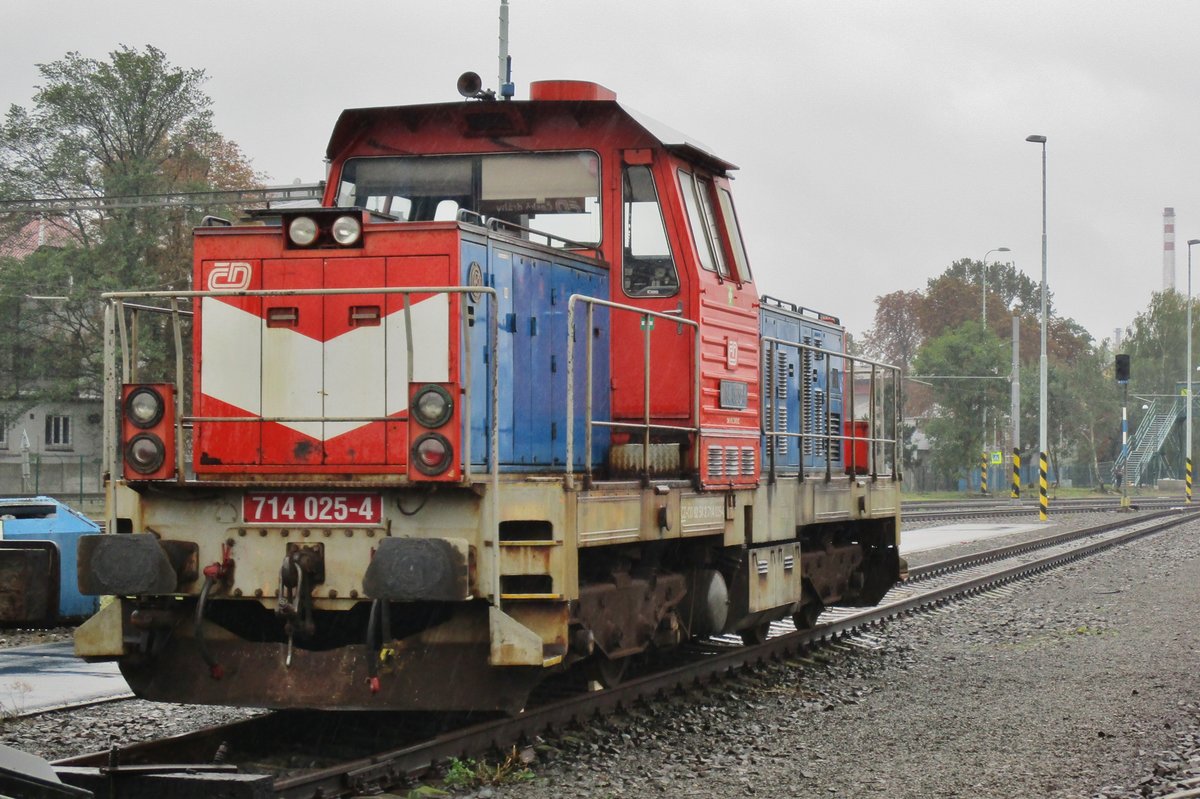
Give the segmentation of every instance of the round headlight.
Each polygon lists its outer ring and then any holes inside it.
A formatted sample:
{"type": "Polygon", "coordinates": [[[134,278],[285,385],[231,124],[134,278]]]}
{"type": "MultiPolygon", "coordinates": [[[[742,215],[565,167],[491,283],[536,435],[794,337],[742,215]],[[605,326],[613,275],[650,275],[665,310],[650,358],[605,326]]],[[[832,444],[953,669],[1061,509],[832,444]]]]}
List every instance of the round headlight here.
{"type": "Polygon", "coordinates": [[[429,385],[422,388],[415,397],[413,411],[418,422],[425,427],[434,428],[439,427],[448,421],[453,411],[453,403],[450,395],[443,387],[436,385],[429,385]]]}
{"type": "Polygon", "coordinates": [[[331,231],[333,237],[336,242],[343,246],[349,246],[355,243],[359,240],[361,233],[361,223],[355,216],[340,216],[334,222],[331,231]]]}
{"type": "Polygon", "coordinates": [[[126,401],[126,415],[131,422],[138,427],[147,428],[152,427],[160,421],[164,412],[164,402],[160,395],[151,388],[142,387],[136,389],[129,394],[126,401]]]}
{"type": "Polygon", "coordinates": [[[414,444],[412,450],[414,458],[413,462],[419,471],[430,476],[442,473],[451,465],[451,447],[449,441],[444,437],[435,433],[427,433],[418,438],[414,444]]]}
{"type": "Polygon", "coordinates": [[[157,471],[163,464],[165,456],[165,448],[160,439],[150,434],[142,433],[133,437],[126,446],[126,461],[131,468],[140,473],[147,474],[157,471]]]}
{"type": "Polygon", "coordinates": [[[318,233],[318,226],[314,220],[305,216],[294,218],[289,225],[289,236],[292,242],[299,246],[307,246],[312,244],[316,240],[318,233]]]}

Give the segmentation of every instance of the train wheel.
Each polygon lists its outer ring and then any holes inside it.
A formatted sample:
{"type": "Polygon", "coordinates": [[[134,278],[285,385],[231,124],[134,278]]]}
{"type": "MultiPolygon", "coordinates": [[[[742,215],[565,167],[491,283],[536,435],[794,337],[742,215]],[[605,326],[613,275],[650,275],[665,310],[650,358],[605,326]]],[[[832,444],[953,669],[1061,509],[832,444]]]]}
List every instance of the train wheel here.
{"type": "Polygon", "coordinates": [[[739,631],[739,634],[744,644],[748,646],[760,644],[766,641],[769,636],[770,630],[770,621],[762,622],[750,628],[739,631]]]}
{"type": "Polygon", "coordinates": [[[812,629],[816,624],[817,620],[824,608],[820,601],[814,601],[803,605],[800,611],[792,616],[796,628],[801,631],[812,629]]]}
{"type": "Polygon", "coordinates": [[[601,653],[597,653],[588,663],[587,670],[588,679],[597,683],[604,688],[614,688],[622,682],[629,663],[629,658],[625,657],[614,659],[610,659],[601,653]]]}

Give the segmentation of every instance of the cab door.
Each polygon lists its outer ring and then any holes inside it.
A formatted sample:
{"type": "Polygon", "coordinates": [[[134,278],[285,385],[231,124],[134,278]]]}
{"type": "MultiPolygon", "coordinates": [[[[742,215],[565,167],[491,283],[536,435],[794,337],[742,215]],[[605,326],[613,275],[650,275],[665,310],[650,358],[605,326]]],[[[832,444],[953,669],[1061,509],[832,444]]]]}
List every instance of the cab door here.
{"type": "MultiPolygon", "coordinates": [[[[671,234],[664,200],[671,195],[660,184],[661,172],[654,167],[652,150],[628,150],[623,153],[621,200],[621,249],[619,289],[613,288],[614,301],[684,318],[691,317],[688,295],[689,279],[678,258],[678,243],[671,234]]],[[[615,311],[610,315],[613,340],[612,372],[611,376],[613,417],[639,423],[646,413],[646,338],[649,333],[649,414],[653,423],[687,426],[693,400],[695,329],[659,318],[645,319],[631,312],[615,311]]]]}

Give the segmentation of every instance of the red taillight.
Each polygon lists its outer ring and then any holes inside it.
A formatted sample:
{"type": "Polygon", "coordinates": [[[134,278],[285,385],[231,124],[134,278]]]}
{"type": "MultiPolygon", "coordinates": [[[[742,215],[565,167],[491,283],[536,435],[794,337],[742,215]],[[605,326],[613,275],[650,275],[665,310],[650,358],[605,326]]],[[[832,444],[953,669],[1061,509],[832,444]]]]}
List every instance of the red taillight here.
{"type": "Polygon", "coordinates": [[[450,384],[424,383],[411,385],[409,393],[409,477],[414,480],[452,481],[459,479],[460,469],[458,465],[460,432],[456,385],[450,384]]]}
{"type": "Polygon", "coordinates": [[[414,464],[422,473],[430,476],[439,474],[446,470],[451,462],[452,449],[447,439],[436,433],[427,433],[417,439],[413,446],[414,464]]]}
{"type": "Polygon", "coordinates": [[[122,392],[122,449],[124,460],[123,474],[127,480],[157,480],[174,478],[175,472],[174,387],[170,384],[125,385],[122,392]]]}

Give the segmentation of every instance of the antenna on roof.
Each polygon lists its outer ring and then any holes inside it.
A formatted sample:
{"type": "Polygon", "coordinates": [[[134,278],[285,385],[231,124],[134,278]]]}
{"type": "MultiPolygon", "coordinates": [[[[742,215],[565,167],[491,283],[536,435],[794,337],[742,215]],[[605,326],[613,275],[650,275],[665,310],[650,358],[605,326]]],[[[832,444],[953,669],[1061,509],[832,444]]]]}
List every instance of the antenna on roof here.
{"type": "Polygon", "coordinates": [[[499,96],[505,100],[511,100],[515,94],[515,87],[512,81],[512,60],[509,54],[509,13],[508,0],[501,0],[499,16],[499,53],[498,64],[499,68],[498,81],[500,87],[499,96]]]}

